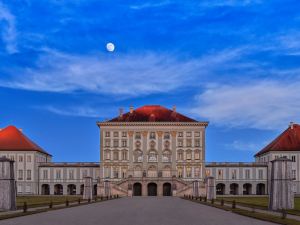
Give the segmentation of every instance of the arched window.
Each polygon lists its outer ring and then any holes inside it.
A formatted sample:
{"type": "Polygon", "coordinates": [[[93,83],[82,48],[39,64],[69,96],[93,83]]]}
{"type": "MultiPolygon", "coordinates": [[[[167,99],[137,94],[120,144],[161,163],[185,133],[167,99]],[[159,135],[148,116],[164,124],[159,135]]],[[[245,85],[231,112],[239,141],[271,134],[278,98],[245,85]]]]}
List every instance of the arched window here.
{"type": "Polygon", "coordinates": [[[186,153],[186,160],[191,160],[192,158],[192,151],[191,150],[187,150],[186,153]]]}
{"type": "Polygon", "coordinates": [[[196,160],[200,160],[201,158],[201,151],[199,150],[195,150],[194,153],[194,159],[196,160]]]}
{"type": "Polygon", "coordinates": [[[183,160],[184,159],[183,156],[183,150],[178,150],[177,155],[177,160],[183,160]]]}

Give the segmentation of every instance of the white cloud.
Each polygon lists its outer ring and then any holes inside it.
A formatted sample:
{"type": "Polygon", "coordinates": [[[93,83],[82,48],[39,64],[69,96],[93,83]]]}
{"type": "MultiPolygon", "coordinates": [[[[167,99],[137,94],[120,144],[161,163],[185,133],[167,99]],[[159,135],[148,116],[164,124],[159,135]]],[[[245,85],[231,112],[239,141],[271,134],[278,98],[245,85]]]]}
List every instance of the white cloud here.
{"type": "Polygon", "coordinates": [[[15,27],[15,18],[13,14],[0,2],[0,24],[4,23],[4,27],[2,24],[1,26],[2,28],[0,29],[1,33],[1,36],[3,40],[6,45],[6,49],[9,54],[12,54],[17,52],[17,42],[16,44],[17,33],[15,27]]]}
{"type": "Polygon", "coordinates": [[[198,59],[184,60],[176,58],[169,54],[157,54],[153,53],[137,54],[129,54],[123,55],[118,53],[101,55],[71,55],[56,51],[45,49],[45,53],[37,60],[35,68],[20,69],[19,71],[14,71],[9,78],[0,78],[0,86],[36,91],[63,92],[86,91],[84,92],[111,94],[126,96],[135,96],[145,94],[169,92],[178,88],[185,87],[189,87],[201,84],[200,78],[206,75],[213,73],[215,69],[225,67],[230,61],[234,60],[240,56],[242,50],[238,49],[228,50],[206,56],[198,59]]]}
{"type": "Polygon", "coordinates": [[[263,146],[267,144],[267,142],[261,143],[263,144],[250,142],[245,142],[238,140],[234,140],[232,143],[228,144],[226,144],[226,148],[241,151],[252,152],[256,152],[260,150],[263,146]]]}
{"type": "Polygon", "coordinates": [[[55,114],[66,116],[88,117],[99,118],[103,112],[103,110],[98,109],[98,110],[92,107],[86,106],[81,106],[65,107],[67,106],[60,107],[48,105],[49,106],[39,106],[34,108],[38,109],[45,110],[55,114]]]}
{"type": "Polygon", "coordinates": [[[300,77],[289,80],[291,81],[262,81],[250,82],[242,84],[239,83],[230,85],[214,85],[208,88],[201,94],[196,97],[197,106],[191,111],[199,116],[207,118],[208,120],[216,125],[221,125],[233,127],[246,127],[262,129],[278,130],[288,126],[290,121],[294,121],[296,122],[300,120],[300,97],[299,93],[300,87],[300,77]]]}

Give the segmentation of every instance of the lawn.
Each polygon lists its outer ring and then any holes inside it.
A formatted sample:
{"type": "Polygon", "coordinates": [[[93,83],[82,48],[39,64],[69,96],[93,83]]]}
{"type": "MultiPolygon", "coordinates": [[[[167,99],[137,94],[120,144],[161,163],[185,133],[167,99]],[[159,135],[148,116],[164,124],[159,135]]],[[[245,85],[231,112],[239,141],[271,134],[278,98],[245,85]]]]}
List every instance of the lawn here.
{"type": "MultiPolygon", "coordinates": [[[[232,202],[234,200],[237,202],[235,203],[240,203],[244,205],[248,205],[260,207],[265,208],[269,207],[268,206],[268,197],[224,197],[226,196],[222,197],[218,196],[217,200],[218,198],[220,201],[223,197],[224,201],[228,201],[232,202]]],[[[295,210],[300,211],[300,197],[296,197],[295,200],[295,210]]]]}
{"type": "Polygon", "coordinates": [[[78,201],[79,198],[81,198],[81,196],[77,196],[71,195],[73,196],[17,196],[17,206],[18,208],[23,206],[24,202],[26,202],[29,208],[30,207],[37,207],[47,205],[51,202],[55,205],[57,204],[61,204],[65,203],[67,199],[71,202],[78,201]]]}

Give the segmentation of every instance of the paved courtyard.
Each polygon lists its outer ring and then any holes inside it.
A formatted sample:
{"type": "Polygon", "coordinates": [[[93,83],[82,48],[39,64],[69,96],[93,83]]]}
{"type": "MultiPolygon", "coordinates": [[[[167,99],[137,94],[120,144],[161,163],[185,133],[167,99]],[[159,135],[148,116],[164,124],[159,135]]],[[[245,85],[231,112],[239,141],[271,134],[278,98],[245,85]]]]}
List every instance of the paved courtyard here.
{"type": "Polygon", "coordinates": [[[149,225],[221,225],[271,225],[272,223],[265,222],[242,216],[214,208],[173,197],[135,197],[133,198],[125,198],[71,208],[59,210],[0,221],[0,224],[7,225],[149,225]]]}

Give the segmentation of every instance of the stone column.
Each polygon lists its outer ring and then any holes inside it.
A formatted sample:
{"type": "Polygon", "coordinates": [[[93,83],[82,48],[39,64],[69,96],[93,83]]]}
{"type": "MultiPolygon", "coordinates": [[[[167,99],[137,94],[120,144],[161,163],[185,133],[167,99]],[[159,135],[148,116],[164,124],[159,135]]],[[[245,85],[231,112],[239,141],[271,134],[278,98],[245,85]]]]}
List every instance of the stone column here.
{"type": "Polygon", "coordinates": [[[158,173],[162,172],[162,157],[163,143],[162,139],[163,133],[162,131],[157,131],[158,139],[158,144],[157,148],[158,150],[158,173]]]}
{"type": "Polygon", "coordinates": [[[193,181],[193,196],[198,197],[200,196],[199,187],[200,189],[200,182],[198,181],[193,181]]]}
{"type": "Polygon", "coordinates": [[[133,176],[133,153],[134,149],[133,142],[133,136],[134,132],[133,131],[129,131],[128,133],[129,139],[129,165],[128,176],[131,176],[129,175],[133,176]]]}
{"type": "Polygon", "coordinates": [[[289,209],[293,209],[294,207],[294,193],[292,189],[293,182],[292,175],[292,160],[285,158],[279,158],[272,161],[271,160],[272,165],[271,172],[271,179],[269,199],[269,209],[272,210],[289,209]]]}
{"type": "Polygon", "coordinates": [[[176,147],[176,136],[177,132],[176,131],[172,131],[170,132],[171,134],[171,152],[172,156],[171,161],[172,159],[171,174],[172,176],[176,176],[177,175],[176,170],[176,154],[177,156],[176,147]]]}
{"type": "Polygon", "coordinates": [[[93,197],[93,188],[92,177],[84,177],[84,186],[83,199],[92,199],[93,197]]]}
{"type": "Polygon", "coordinates": [[[215,178],[210,176],[206,178],[206,188],[207,198],[208,200],[215,199],[216,199],[216,191],[215,178]]]}
{"type": "Polygon", "coordinates": [[[142,169],[143,171],[147,171],[148,167],[148,158],[147,160],[148,154],[147,156],[148,145],[147,140],[148,140],[147,136],[148,138],[148,131],[143,131],[142,134],[142,145],[143,159],[142,166],[143,164],[142,169]]]}
{"type": "Polygon", "coordinates": [[[14,164],[13,166],[14,161],[9,159],[5,157],[1,157],[3,158],[0,158],[0,210],[16,210],[16,183],[14,175],[14,164]]]}

